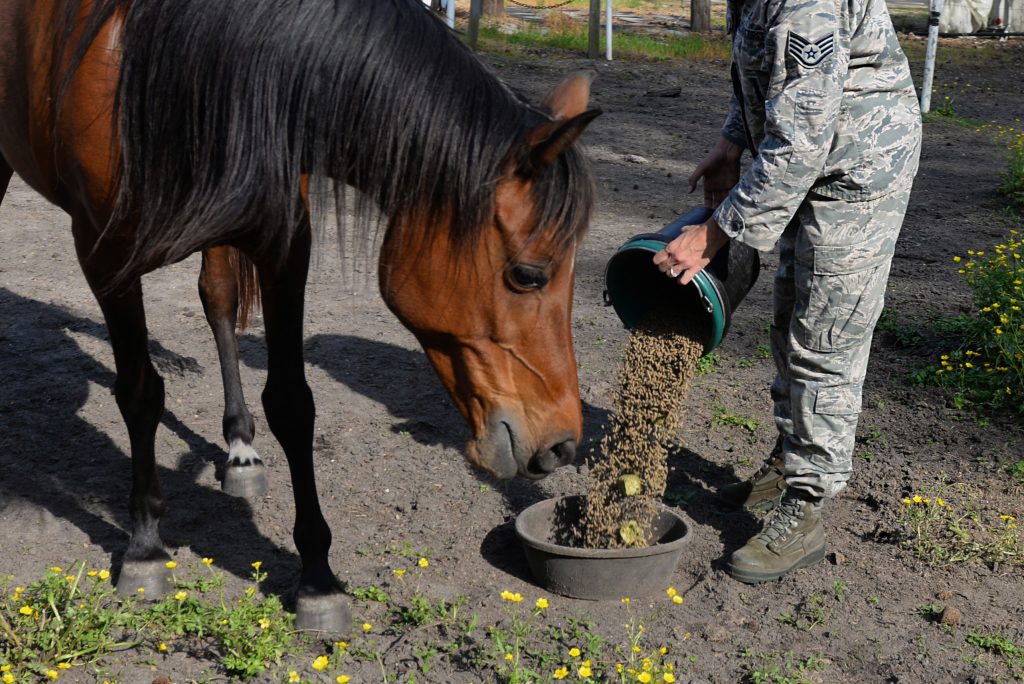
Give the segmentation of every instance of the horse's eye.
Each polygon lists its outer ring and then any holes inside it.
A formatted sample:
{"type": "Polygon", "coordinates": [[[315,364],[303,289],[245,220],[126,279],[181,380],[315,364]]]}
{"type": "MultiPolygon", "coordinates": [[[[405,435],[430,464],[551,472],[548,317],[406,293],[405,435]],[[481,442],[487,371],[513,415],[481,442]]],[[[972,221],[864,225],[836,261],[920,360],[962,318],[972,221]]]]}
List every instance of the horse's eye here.
{"type": "Polygon", "coordinates": [[[515,264],[506,269],[506,279],[510,288],[516,291],[523,292],[535,290],[542,288],[547,284],[549,279],[545,269],[537,266],[522,264],[515,264]]]}

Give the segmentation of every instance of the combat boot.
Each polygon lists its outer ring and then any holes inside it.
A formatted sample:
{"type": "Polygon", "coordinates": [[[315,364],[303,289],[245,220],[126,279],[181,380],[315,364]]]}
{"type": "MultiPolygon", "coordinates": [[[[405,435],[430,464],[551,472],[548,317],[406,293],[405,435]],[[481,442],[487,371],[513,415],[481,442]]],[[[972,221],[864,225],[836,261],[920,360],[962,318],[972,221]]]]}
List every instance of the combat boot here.
{"type": "Polygon", "coordinates": [[[730,575],[741,582],[752,584],[769,581],[779,578],[796,569],[816,564],[824,559],[826,546],[821,516],[821,500],[813,498],[801,491],[789,490],[779,505],[769,516],[762,531],[756,535],[743,547],[734,552],[726,569],[730,575]]]}
{"type": "Polygon", "coordinates": [[[748,510],[769,511],[777,506],[786,490],[786,482],[783,475],[784,469],[784,460],[780,449],[776,449],[758,471],[747,480],[726,485],[719,489],[718,496],[725,505],[732,508],[743,508],[748,510]]]}

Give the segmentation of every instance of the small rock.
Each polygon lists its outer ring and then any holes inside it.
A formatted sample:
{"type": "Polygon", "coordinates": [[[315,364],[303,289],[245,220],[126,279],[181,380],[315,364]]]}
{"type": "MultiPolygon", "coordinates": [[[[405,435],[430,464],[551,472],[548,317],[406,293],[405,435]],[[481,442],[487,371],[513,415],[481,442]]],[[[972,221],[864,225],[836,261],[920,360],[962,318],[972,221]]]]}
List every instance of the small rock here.
{"type": "Polygon", "coordinates": [[[944,590],[937,593],[936,598],[940,600],[947,601],[954,597],[954,593],[948,590],[944,590]]]}
{"type": "Polygon", "coordinates": [[[636,164],[646,164],[650,163],[648,159],[639,155],[630,154],[625,156],[625,161],[636,164]]]}
{"type": "Polygon", "coordinates": [[[845,564],[846,560],[845,555],[838,551],[831,554],[831,562],[835,565],[841,565],[845,564]]]}
{"type": "Polygon", "coordinates": [[[705,637],[709,642],[716,643],[723,642],[729,639],[730,636],[729,631],[722,627],[718,626],[716,627],[712,627],[705,633],[705,637]]]}
{"type": "Polygon", "coordinates": [[[941,613],[939,617],[939,623],[944,625],[955,626],[959,625],[963,619],[961,613],[957,608],[950,606],[946,606],[941,613]]]}
{"type": "Polygon", "coordinates": [[[161,675],[153,680],[152,684],[172,684],[172,680],[167,676],[161,675]]]}

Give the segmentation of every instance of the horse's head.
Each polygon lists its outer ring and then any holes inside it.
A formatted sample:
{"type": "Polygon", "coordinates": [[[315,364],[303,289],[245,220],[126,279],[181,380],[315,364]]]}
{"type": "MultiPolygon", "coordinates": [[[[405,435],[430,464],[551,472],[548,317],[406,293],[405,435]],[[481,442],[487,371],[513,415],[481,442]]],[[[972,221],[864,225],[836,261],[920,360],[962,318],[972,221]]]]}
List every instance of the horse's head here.
{"type": "Polygon", "coordinates": [[[576,243],[588,219],[594,195],[591,177],[574,142],[599,111],[586,109],[591,77],[580,75],[558,86],[544,102],[551,119],[540,117],[508,151],[488,205],[492,208],[469,243],[461,242],[438,225],[424,238],[423,231],[391,230],[385,239],[380,262],[381,291],[387,304],[419,340],[438,375],[474,432],[466,454],[472,464],[502,479],[520,474],[536,480],[573,461],[583,426],[572,336],[571,319],[576,243]]]}

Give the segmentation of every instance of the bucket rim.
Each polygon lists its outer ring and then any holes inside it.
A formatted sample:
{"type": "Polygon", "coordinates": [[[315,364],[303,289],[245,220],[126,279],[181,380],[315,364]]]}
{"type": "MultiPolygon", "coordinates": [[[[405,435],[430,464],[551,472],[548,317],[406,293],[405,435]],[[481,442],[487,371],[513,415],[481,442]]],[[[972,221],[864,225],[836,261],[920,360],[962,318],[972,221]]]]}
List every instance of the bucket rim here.
{"type": "MultiPolygon", "coordinates": [[[[710,338],[704,349],[704,354],[710,353],[721,343],[726,331],[726,303],[713,275],[702,269],[692,279],[690,285],[696,287],[707,312],[711,317],[711,333],[710,338]]],[[[653,253],[661,251],[668,242],[664,235],[656,233],[642,233],[633,236],[618,248],[606,266],[605,281],[616,257],[626,252],[638,250],[653,253]]],[[[615,303],[615,299],[611,298],[611,304],[619,316],[619,310],[615,303]]],[[[636,326],[631,326],[622,321],[628,330],[636,326]]]]}

